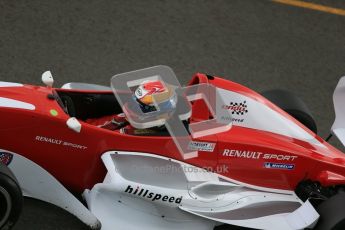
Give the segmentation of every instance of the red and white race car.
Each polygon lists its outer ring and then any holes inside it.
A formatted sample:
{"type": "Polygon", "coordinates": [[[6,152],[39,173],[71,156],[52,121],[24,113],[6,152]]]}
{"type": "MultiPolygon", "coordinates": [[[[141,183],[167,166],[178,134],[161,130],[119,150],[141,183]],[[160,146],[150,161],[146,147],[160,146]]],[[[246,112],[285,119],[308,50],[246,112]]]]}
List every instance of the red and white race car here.
{"type": "MultiPolygon", "coordinates": [[[[316,134],[316,125],[304,103],[289,92],[276,90],[261,95],[246,87],[228,80],[199,73],[192,78],[189,85],[210,84],[216,87],[224,102],[220,107],[232,114],[230,130],[193,139],[190,145],[198,152],[198,156],[184,159],[166,129],[160,127],[156,129],[137,129],[127,122],[122,109],[110,87],[81,83],[69,83],[60,88],[52,88],[53,79],[48,71],[42,77],[47,86],[26,85],[0,81],[0,229],[10,229],[15,223],[20,213],[23,196],[35,198],[58,206],[73,214],[92,229],[146,230],[173,229],[207,230],[220,229],[231,229],[232,225],[257,229],[345,229],[345,155],[316,134]]],[[[345,78],[341,78],[334,94],[336,118],[332,131],[344,144],[345,140],[345,110],[343,104],[345,97],[345,78]]],[[[185,125],[209,119],[210,113],[204,100],[198,99],[191,104],[192,112],[185,125]]]]}

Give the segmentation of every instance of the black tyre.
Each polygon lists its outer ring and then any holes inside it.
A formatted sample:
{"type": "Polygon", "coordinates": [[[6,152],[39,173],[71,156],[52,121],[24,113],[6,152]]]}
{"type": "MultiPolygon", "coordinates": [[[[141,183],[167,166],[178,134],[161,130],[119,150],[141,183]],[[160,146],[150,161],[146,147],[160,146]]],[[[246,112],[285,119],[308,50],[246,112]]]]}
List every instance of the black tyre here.
{"type": "Polygon", "coordinates": [[[8,167],[0,163],[0,230],[8,230],[12,228],[17,221],[22,209],[23,201],[22,191],[19,186],[17,181],[14,176],[8,168],[8,167]]]}
{"type": "Polygon", "coordinates": [[[278,90],[273,90],[267,91],[262,93],[262,95],[282,109],[289,114],[308,128],[315,133],[317,133],[317,126],[311,113],[307,106],[299,97],[294,94],[290,92],[285,90],[281,90],[277,89],[278,90]]]}
{"type": "Polygon", "coordinates": [[[320,218],[315,229],[316,230],[344,230],[345,228],[345,192],[341,191],[338,194],[332,197],[320,204],[317,208],[318,213],[320,214],[320,218]]]}

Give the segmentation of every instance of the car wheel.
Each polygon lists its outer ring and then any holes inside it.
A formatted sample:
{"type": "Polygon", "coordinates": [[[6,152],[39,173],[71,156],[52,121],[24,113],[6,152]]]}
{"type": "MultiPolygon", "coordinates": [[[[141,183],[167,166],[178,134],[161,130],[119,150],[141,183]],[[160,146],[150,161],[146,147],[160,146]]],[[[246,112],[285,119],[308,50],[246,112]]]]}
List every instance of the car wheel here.
{"type": "Polygon", "coordinates": [[[12,228],[17,221],[22,209],[23,199],[22,192],[14,176],[8,168],[8,167],[0,163],[0,230],[8,230],[12,228]]]}
{"type": "Polygon", "coordinates": [[[263,92],[262,95],[282,109],[315,133],[317,133],[317,126],[311,113],[309,109],[305,103],[297,96],[289,91],[276,89],[278,90],[272,90],[263,92]]]}
{"type": "Polygon", "coordinates": [[[317,207],[317,210],[320,215],[320,218],[315,228],[315,230],[344,230],[345,228],[345,193],[344,191],[340,191],[340,192],[322,203],[317,207]]]}

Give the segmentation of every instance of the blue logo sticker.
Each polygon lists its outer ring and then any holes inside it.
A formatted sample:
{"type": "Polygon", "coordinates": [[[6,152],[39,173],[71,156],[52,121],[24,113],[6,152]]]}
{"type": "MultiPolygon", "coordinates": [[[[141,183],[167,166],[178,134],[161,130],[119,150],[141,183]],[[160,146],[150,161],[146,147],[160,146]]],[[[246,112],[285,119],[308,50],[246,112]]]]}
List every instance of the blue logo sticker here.
{"type": "Polygon", "coordinates": [[[13,155],[10,153],[4,152],[0,152],[0,162],[6,165],[9,165],[11,162],[13,158],[13,155]]]}
{"type": "Polygon", "coordinates": [[[294,164],[290,164],[278,163],[272,163],[266,162],[265,164],[264,162],[264,167],[270,169],[278,169],[293,170],[295,166],[294,164]]]}

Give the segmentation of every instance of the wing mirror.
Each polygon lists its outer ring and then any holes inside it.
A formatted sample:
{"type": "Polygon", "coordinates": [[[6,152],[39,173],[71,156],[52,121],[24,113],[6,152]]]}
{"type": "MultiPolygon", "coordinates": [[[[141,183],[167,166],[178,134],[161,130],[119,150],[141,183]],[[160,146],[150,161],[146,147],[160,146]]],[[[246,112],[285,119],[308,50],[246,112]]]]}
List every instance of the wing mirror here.
{"type": "Polygon", "coordinates": [[[82,125],[80,123],[75,117],[71,117],[73,118],[69,118],[66,123],[68,127],[69,128],[74,131],[78,133],[80,133],[82,125]]]}
{"type": "Polygon", "coordinates": [[[48,87],[52,87],[54,82],[53,76],[52,75],[50,71],[47,71],[43,73],[42,76],[42,82],[48,87]]]}

